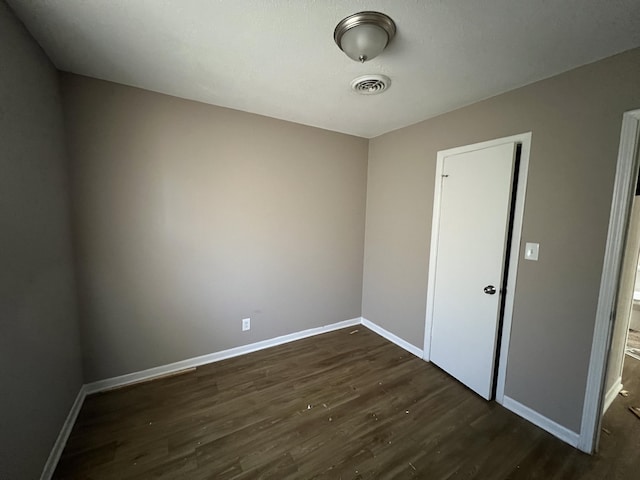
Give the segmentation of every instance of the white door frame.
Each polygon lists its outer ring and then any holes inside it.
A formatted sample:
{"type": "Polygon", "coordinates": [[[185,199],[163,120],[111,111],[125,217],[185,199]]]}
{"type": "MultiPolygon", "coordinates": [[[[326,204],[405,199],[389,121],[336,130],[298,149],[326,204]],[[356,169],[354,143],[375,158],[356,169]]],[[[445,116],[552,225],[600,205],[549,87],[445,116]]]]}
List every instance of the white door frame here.
{"type": "Polygon", "coordinates": [[[431,237],[424,341],[423,354],[424,360],[430,361],[431,336],[433,323],[433,311],[435,290],[434,286],[436,270],[437,246],[439,231],[441,190],[443,169],[445,157],[458,154],[508,143],[518,143],[522,145],[520,160],[513,220],[512,236],[505,302],[505,307],[502,330],[500,356],[498,362],[498,373],[496,391],[496,402],[503,404],[509,342],[510,338],[518,264],[519,259],[522,228],[532,132],[525,133],[460,147],[439,151],[437,157],[431,237]]]}
{"type": "Polygon", "coordinates": [[[636,182],[638,170],[637,150],[640,131],[640,109],[623,113],[623,117],[608,233],[598,300],[593,338],[578,448],[586,453],[592,453],[597,449],[603,406],[608,356],[610,351],[618,288],[631,206],[632,195],[636,182]]]}

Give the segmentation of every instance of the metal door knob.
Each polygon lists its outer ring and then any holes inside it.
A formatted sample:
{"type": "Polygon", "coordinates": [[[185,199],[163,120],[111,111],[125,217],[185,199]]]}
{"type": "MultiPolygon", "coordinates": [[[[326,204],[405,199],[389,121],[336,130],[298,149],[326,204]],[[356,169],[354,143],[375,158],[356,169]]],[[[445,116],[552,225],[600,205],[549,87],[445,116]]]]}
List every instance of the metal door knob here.
{"type": "Polygon", "coordinates": [[[489,285],[485,287],[484,288],[484,293],[486,294],[493,295],[496,293],[496,289],[493,285],[489,285]]]}

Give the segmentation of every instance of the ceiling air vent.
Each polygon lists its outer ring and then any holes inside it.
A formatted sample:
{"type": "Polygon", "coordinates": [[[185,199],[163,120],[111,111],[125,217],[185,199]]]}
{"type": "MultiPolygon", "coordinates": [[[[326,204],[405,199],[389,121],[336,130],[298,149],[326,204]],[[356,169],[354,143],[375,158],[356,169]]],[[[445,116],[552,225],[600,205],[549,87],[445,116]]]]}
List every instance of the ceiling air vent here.
{"type": "Polygon", "coordinates": [[[351,83],[351,88],[356,92],[363,95],[372,95],[381,93],[389,87],[391,82],[389,78],[383,75],[365,75],[354,79],[351,83]]]}

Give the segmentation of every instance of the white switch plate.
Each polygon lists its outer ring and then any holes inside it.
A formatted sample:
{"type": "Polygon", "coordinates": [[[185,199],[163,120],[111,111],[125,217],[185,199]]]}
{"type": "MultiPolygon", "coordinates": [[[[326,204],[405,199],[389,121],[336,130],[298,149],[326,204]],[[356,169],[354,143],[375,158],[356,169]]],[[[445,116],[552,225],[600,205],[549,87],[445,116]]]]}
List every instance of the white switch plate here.
{"type": "Polygon", "coordinates": [[[537,243],[526,243],[525,248],[525,259],[528,260],[534,261],[538,261],[539,253],[539,244],[537,243]]]}
{"type": "Polygon", "coordinates": [[[242,319],[242,331],[246,331],[250,330],[250,318],[246,318],[242,319]]]}

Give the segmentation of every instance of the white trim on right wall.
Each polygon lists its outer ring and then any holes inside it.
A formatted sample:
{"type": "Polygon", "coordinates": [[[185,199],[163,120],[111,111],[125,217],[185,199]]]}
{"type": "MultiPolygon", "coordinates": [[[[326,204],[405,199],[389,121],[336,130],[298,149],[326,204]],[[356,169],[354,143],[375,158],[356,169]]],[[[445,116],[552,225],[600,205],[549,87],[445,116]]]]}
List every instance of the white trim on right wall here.
{"type": "Polygon", "coordinates": [[[434,289],[436,270],[437,240],[438,236],[441,189],[441,177],[445,157],[456,154],[479,149],[491,147],[507,143],[518,143],[522,145],[520,160],[513,220],[512,236],[505,302],[505,307],[502,330],[500,353],[497,366],[498,370],[496,389],[496,401],[502,405],[504,401],[505,382],[515,294],[517,272],[520,254],[520,249],[524,211],[531,145],[532,133],[529,132],[470,145],[450,149],[438,152],[437,157],[430,250],[424,344],[423,351],[425,360],[430,361],[430,347],[433,315],[434,289]]]}
{"type": "Polygon", "coordinates": [[[370,321],[363,317],[362,320],[362,325],[366,327],[379,335],[402,348],[408,352],[420,358],[423,358],[423,351],[419,348],[415,346],[403,339],[385,329],[378,325],[370,321]]]}
{"type": "Polygon", "coordinates": [[[622,125],[613,194],[600,288],[597,307],[593,339],[586,387],[578,448],[587,453],[593,453],[597,448],[604,402],[607,365],[611,344],[615,306],[631,206],[633,190],[636,184],[638,169],[638,141],[640,133],[640,109],[623,113],[622,125]]]}
{"type": "Polygon", "coordinates": [[[555,422],[522,404],[505,395],[504,397],[503,406],[516,414],[560,439],[572,446],[576,447],[579,440],[579,434],[570,430],[563,426],[555,422]]]}

